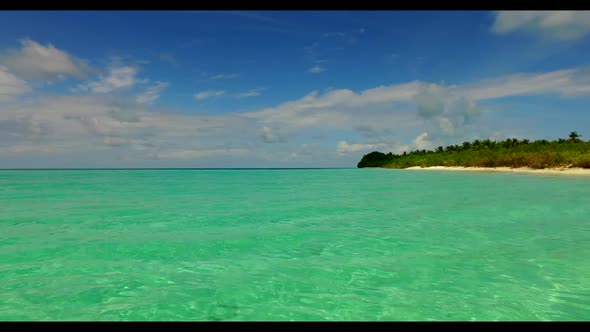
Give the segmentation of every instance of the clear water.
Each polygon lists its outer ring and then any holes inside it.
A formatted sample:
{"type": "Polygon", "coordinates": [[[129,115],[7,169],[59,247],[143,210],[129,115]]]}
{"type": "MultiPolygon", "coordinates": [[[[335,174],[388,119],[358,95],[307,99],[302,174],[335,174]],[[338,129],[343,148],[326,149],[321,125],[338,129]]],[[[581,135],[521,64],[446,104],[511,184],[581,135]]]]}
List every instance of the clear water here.
{"type": "Polygon", "coordinates": [[[326,169],[322,170],[188,170],[0,171],[0,320],[442,320],[590,320],[590,178],[517,174],[365,169],[326,169]]]}

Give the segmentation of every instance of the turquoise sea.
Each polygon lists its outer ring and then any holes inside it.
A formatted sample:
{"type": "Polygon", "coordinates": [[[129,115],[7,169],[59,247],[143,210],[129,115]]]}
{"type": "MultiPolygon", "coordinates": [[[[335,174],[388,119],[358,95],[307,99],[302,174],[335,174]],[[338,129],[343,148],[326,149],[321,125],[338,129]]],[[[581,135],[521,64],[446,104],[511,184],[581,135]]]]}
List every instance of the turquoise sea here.
{"type": "Polygon", "coordinates": [[[301,170],[70,170],[0,171],[0,320],[214,320],[251,321],[386,320],[590,320],[590,178],[574,176],[368,169],[305,169],[301,170]]]}

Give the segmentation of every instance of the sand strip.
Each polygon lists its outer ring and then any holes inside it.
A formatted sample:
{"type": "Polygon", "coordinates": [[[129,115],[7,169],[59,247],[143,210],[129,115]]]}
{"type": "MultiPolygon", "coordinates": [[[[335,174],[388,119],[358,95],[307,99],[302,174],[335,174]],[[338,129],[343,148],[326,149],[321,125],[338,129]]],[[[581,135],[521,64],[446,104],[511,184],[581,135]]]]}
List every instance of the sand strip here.
{"type": "Polygon", "coordinates": [[[580,168],[562,168],[540,169],[534,169],[525,167],[523,168],[497,167],[493,168],[479,167],[452,167],[440,166],[424,167],[417,166],[406,168],[406,170],[437,170],[460,171],[467,171],[490,172],[507,172],[518,173],[539,174],[544,175],[542,174],[552,175],[550,174],[571,175],[585,175],[590,176],[590,169],[580,168]]]}

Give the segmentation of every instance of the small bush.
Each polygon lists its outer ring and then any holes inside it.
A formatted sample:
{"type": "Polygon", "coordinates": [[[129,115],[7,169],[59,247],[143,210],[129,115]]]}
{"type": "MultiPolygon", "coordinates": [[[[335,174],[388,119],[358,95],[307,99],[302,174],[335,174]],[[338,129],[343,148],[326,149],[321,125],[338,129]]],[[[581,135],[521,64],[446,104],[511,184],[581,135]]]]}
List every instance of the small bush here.
{"type": "Polygon", "coordinates": [[[576,161],[573,165],[573,167],[588,168],[590,168],[590,159],[584,159],[576,161]]]}

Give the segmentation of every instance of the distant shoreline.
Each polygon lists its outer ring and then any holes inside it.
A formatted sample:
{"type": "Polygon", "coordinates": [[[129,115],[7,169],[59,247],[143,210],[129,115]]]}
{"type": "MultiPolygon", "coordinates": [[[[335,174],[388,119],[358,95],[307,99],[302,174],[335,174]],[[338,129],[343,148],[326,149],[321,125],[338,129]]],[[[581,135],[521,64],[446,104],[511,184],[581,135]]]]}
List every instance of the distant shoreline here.
{"type": "Polygon", "coordinates": [[[590,169],[580,168],[554,168],[536,169],[525,167],[520,168],[500,167],[458,167],[436,166],[426,167],[414,166],[403,169],[406,170],[434,170],[457,171],[465,171],[488,172],[504,172],[517,173],[538,174],[542,175],[547,174],[574,175],[579,175],[590,176],[590,169]]]}
{"type": "Polygon", "coordinates": [[[401,154],[385,153],[374,151],[363,156],[357,165],[358,168],[371,167],[379,167],[401,169],[427,167],[435,167],[431,169],[460,170],[497,171],[542,174],[573,174],[584,175],[588,172],[581,169],[590,169],[590,142],[581,141],[579,133],[571,131],[567,140],[562,138],[553,141],[520,139],[512,138],[497,142],[487,139],[446,146],[440,146],[433,150],[425,150],[405,151],[401,154]]]}

